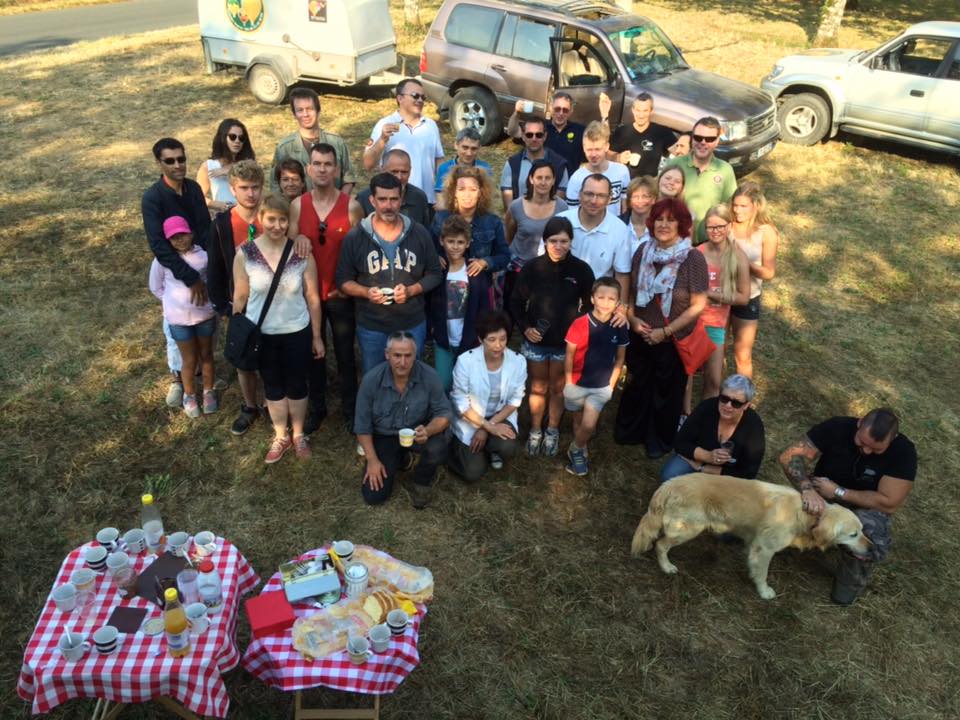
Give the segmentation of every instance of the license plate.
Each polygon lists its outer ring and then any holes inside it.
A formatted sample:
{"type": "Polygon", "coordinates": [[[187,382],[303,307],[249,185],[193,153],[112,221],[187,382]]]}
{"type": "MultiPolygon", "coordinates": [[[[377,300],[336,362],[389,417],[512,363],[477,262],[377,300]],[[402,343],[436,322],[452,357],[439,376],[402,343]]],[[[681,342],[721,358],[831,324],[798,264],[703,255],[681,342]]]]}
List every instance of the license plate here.
{"type": "Polygon", "coordinates": [[[750,156],[750,160],[756,160],[770,152],[773,148],[775,144],[775,141],[771,141],[753,152],[750,156]]]}

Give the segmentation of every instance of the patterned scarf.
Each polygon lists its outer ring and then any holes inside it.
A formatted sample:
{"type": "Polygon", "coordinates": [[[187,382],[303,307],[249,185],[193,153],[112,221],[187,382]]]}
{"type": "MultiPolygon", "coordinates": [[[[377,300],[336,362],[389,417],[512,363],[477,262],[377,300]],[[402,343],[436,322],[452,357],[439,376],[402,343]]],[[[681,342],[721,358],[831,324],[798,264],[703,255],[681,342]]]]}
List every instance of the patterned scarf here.
{"type": "Polygon", "coordinates": [[[664,316],[669,318],[672,302],[672,295],[679,267],[692,249],[690,238],[683,238],[669,248],[663,248],[653,239],[645,242],[641,249],[642,255],[638,271],[636,303],[637,307],[645,307],[652,301],[655,295],[661,295],[661,308],[664,316]],[[662,265],[660,272],[655,271],[654,264],[662,265]]]}

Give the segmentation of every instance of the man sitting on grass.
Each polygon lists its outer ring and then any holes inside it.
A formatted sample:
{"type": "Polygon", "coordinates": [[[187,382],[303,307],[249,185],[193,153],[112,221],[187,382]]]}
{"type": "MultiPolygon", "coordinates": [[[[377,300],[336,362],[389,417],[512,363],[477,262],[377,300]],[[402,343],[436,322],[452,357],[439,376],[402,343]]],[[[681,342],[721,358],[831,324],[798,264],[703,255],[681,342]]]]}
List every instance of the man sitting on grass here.
{"type": "Polygon", "coordinates": [[[629,343],[629,332],[625,325],[615,326],[611,323],[620,298],[620,285],[616,279],[606,276],[595,281],[592,288],[593,310],[577,318],[571,325],[566,336],[564,404],[567,411],[573,412],[574,439],[569,448],[567,471],[578,476],[586,476],[589,470],[587,445],[596,429],[601,411],[611,397],[624,365],[626,347],[629,343]]]}
{"type": "Polygon", "coordinates": [[[839,502],[849,507],[863,523],[863,532],[873,544],[867,556],[856,556],[847,551],[842,551],[832,593],[834,603],[851,605],[866,586],[875,564],[885,558],[891,546],[891,515],[901,506],[912,489],[918,463],[915,446],[906,436],[899,434],[899,419],[890,408],[877,408],[862,417],[834,417],[811,428],[804,438],[791,445],[780,456],[780,463],[786,476],[802,492],[802,507],[808,514],[819,515],[823,513],[826,501],[839,502]],[[812,473],[808,472],[807,462],[816,462],[812,473]]]}

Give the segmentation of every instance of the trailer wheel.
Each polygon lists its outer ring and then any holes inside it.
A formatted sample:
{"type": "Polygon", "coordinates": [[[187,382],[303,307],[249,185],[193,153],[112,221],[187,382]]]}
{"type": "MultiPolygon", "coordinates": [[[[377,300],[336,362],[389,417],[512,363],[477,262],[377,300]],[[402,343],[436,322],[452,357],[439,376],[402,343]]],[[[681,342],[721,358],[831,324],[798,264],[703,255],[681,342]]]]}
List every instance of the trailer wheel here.
{"type": "Polygon", "coordinates": [[[455,95],[452,102],[450,112],[450,122],[452,130],[456,133],[465,128],[470,127],[475,128],[481,135],[480,141],[482,145],[488,145],[498,140],[502,132],[502,122],[496,100],[486,89],[476,86],[471,86],[460,89],[455,95]]]}
{"type": "Polygon", "coordinates": [[[274,105],[281,103],[285,98],[287,91],[287,86],[278,72],[271,66],[264,64],[257,64],[250,69],[247,78],[249,88],[252,94],[261,102],[274,105]]]}

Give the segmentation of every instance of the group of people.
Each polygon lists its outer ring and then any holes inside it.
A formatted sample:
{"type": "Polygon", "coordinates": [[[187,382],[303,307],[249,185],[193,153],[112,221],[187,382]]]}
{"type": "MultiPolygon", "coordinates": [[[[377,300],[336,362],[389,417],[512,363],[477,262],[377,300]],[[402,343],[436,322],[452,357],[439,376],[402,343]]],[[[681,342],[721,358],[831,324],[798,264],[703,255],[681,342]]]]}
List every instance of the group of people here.
{"type": "MultiPolygon", "coordinates": [[[[765,452],[764,425],[753,408],[752,358],[764,281],[775,277],[778,235],[758,184],[737,181],[730,165],[715,155],[723,127],[714,117],[701,118],[682,136],[652,122],[653,98],[642,93],[633,104],[633,123],[611,129],[608,98],[600,97],[601,120],[584,127],[569,121],[574,99],[561,92],[552,98],[550,119],[523,115],[520,100],[507,128],[523,143],[499,174],[503,218],[493,209],[493,168],[478,158],[479,134],[468,128],[455,137],[456,157],[446,160],[436,122],[422,115],[425,95],[419,81],[407,78],[396,87],[397,111],[376,122],[361,158],[373,177],[359,193],[345,141],[320,127],[320,97],[311,89],[295,88],[289,103],[298,128],[277,144],[269,185],[241,121],[223,120],[195,182],[187,177],[183,143],[164,137],[152,148],[162,177],[143,194],[142,212],[153,259],[149,288],[161,299],[171,381],[166,402],[193,417],[219,411],[213,364],[218,319],[242,314],[260,329],[259,369],[237,369],[242,404],[231,431],[240,436],[261,416],[268,419],[275,433],[264,461],[276,463],[290,450],[300,459],[312,455],[308,438],[327,417],[327,327],[336,357],[341,416],[365,460],[361,489],[366,503],[377,504],[389,499],[398,474],[413,470],[408,488],[414,507],[427,507],[437,470],[442,465],[471,482],[523,451],[532,456],[558,456],[563,413],[571,412],[573,433],[566,454],[566,471],[581,477],[591,472],[589,446],[604,407],[622,385],[612,436],[619,445],[643,445],[649,458],[666,457],[660,481],[697,470],[755,479],[765,452]],[[737,372],[723,380],[725,347],[732,344],[737,372]],[[518,410],[526,397],[531,423],[522,443],[518,410]],[[701,402],[692,406],[693,376],[703,372],[701,402]],[[423,361],[425,346],[432,347],[433,367],[423,361]],[[516,332],[520,351],[508,346],[516,332]]],[[[835,497],[855,508],[879,536],[890,528],[871,514],[890,514],[909,493],[916,467],[915,450],[898,432],[892,411],[879,409],[860,419],[836,419],[818,426],[780,459],[812,514],[835,497]],[[839,458],[853,447],[861,463],[845,466],[839,458]],[[818,461],[812,474],[801,461],[818,461]]]]}

